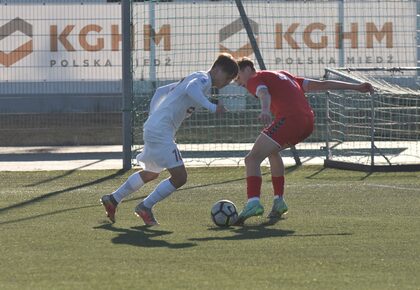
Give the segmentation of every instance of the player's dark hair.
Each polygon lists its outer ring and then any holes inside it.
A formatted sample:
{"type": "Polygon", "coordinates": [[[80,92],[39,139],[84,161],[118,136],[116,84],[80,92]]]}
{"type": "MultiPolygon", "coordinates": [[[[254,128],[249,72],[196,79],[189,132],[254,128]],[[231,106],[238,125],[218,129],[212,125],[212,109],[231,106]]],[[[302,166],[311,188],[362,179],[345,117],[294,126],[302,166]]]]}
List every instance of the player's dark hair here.
{"type": "Polygon", "coordinates": [[[238,74],[238,69],[239,71],[238,65],[236,61],[233,57],[233,56],[228,53],[223,53],[218,56],[218,57],[213,64],[211,68],[212,69],[216,67],[219,67],[225,72],[233,78],[238,74]]]}
{"type": "Polygon", "coordinates": [[[241,71],[247,67],[249,67],[254,71],[255,71],[255,67],[254,63],[250,58],[246,57],[242,57],[236,62],[238,62],[239,70],[241,70],[241,71]]]}

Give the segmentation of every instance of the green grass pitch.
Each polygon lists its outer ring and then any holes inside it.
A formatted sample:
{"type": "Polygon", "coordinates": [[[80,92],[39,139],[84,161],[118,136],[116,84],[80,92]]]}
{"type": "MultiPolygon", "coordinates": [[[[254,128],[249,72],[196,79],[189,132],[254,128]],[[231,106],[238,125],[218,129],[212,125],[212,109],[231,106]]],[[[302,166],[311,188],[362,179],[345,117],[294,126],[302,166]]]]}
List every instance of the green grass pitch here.
{"type": "MultiPolygon", "coordinates": [[[[265,225],[262,217],[250,219],[245,226],[219,229],[212,225],[209,212],[213,202],[223,198],[231,199],[241,209],[246,199],[245,192],[244,168],[190,168],[188,184],[155,207],[155,214],[162,225],[156,227],[146,228],[132,212],[137,203],[150,192],[157,182],[149,184],[119,205],[116,224],[111,225],[106,219],[98,198],[116,189],[133,172],[105,171],[34,172],[0,172],[0,289],[257,289],[420,289],[420,173],[365,173],[333,170],[320,167],[305,166],[288,168],[286,178],[286,200],[289,206],[289,215],[274,225],[265,225]]],[[[269,170],[264,168],[262,201],[268,213],[271,207],[272,194],[269,170]]]]}

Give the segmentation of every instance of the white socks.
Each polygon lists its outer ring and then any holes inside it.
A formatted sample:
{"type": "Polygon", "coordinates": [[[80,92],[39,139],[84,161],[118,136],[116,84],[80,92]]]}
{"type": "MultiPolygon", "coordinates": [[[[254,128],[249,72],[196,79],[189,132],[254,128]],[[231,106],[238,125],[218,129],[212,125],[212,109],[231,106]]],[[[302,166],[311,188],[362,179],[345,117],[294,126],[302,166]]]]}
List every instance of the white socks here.
{"type": "MultiPolygon", "coordinates": [[[[144,184],[144,182],[138,172],[136,172],[129,177],[126,182],[121,185],[116,191],[112,193],[112,195],[118,204],[126,197],[132,193],[140,189],[144,184]]],[[[168,179],[161,181],[152,193],[150,193],[146,199],[144,199],[143,203],[146,207],[151,208],[158,202],[168,197],[171,193],[175,191],[176,189],[168,179]]]]}
{"type": "Polygon", "coordinates": [[[129,177],[126,182],[119,187],[116,191],[112,193],[112,195],[117,202],[119,203],[123,200],[122,199],[141,188],[144,184],[144,182],[141,177],[138,171],[129,177]]]}
{"type": "Polygon", "coordinates": [[[153,192],[148,195],[143,201],[144,206],[148,208],[152,208],[156,203],[164,199],[170,195],[170,194],[176,190],[176,189],[169,180],[170,179],[166,179],[159,183],[158,185],[153,192]]]}
{"type": "Polygon", "coordinates": [[[283,200],[283,196],[281,196],[275,195],[274,198],[274,200],[283,200]]]}
{"type": "Polygon", "coordinates": [[[258,197],[251,197],[253,198],[249,198],[247,202],[249,203],[254,201],[258,201],[261,199],[258,197]]]}

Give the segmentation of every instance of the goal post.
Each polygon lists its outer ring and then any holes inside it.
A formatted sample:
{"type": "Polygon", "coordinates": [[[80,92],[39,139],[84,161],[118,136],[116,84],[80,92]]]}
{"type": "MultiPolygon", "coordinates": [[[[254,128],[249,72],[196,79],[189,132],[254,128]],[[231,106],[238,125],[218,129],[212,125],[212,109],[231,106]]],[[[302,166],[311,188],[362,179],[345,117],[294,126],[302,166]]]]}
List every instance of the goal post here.
{"type": "Polygon", "coordinates": [[[420,67],[405,68],[327,68],[325,78],[330,79],[352,81],[356,83],[369,82],[375,87],[375,94],[363,94],[351,92],[327,93],[326,98],[326,117],[327,121],[326,158],[324,165],[328,167],[367,171],[420,171],[420,91],[418,90],[417,77],[420,67]]]}
{"type": "Polygon", "coordinates": [[[132,47],[131,38],[132,32],[131,28],[132,12],[131,8],[132,8],[130,0],[122,0],[121,5],[121,11],[122,43],[123,47],[122,52],[122,93],[122,125],[123,153],[123,170],[129,170],[132,166],[132,156],[131,151],[132,141],[132,126],[133,114],[132,110],[133,94],[133,85],[132,62],[131,51],[132,47]]]}

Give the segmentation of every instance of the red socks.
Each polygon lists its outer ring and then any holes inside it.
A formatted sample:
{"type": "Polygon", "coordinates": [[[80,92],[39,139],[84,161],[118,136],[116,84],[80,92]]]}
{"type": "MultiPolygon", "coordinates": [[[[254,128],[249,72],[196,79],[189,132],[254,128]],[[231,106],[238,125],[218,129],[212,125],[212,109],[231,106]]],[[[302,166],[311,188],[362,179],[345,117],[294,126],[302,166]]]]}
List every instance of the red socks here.
{"type": "Polygon", "coordinates": [[[284,176],[277,176],[279,177],[272,176],[272,182],[274,191],[274,195],[277,196],[282,197],[284,193],[284,185],[285,181],[284,176]]]}
{"type": "MultiPolygon", "coordinates": [[[[247,182],[247,195],[248,199],[256,197],[260,197],[261,193],[262,177],[260,176],[249,176],[246,178],[247,182]]],[[[285,180],[284,176],[272,176],[272,181],[274,193],[275,197],[276,196],[282,197],[284,193],[284,186],[285,180]]]]}
{"type": "Polygon", "coordinates": [[[262,177],[260,176],[249,176],[246,178],[247,182],[247,193],[248,199],[252,198],[257,197],[259,198],[261,193],[262,177]]]}

